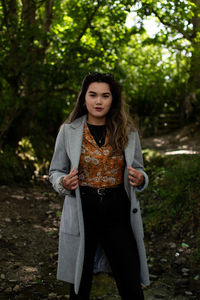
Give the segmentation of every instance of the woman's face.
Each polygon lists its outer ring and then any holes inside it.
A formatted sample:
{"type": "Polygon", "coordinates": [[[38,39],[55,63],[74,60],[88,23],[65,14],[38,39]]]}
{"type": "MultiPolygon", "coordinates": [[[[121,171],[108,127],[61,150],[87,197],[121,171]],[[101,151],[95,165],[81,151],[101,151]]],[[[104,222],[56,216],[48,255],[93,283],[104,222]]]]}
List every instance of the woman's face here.
{"type": "Polygon", "coordinates": [[[104,82],[94,82],[89,85],[89,86],[85,96],[85,101],[86,107],[88,111],[88,123],[96,125],[101,125],[105,124],[106,118],[106,116],[110,109],[112,102],[112,93],[111,93],[109,84],[104,82]]]}

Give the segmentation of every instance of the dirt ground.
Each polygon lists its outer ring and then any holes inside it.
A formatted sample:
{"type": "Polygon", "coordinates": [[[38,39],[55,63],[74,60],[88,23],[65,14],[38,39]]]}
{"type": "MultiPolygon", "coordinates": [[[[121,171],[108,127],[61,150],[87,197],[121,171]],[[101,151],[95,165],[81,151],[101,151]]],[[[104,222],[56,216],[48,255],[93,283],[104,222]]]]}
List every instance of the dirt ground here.
{"type": "MultiPolygon", "coordinates": [[[[0,186],[0,193],[0,298],[2,300],[13,299],[68,299],[68,284],[56,280],[57,253],[58,239],[58,230],[60,215],[63,199],[57,195],[52,189],[49,183],[41,181],[39,185],[39,183],[28,186],[0,186]]],[[[200,280],[197,275],[198,271],[197,266],[191,266],[188,262],[188,258],[192,250],[190,240],[184,240],[191,246],[187,247],[183,246],[183,241],[173,241],[167,236],[162,236],[158,237],[153,235],[147,238],[146,243],[148,253],[151,278],[152,284],[150,288],[144,290],[146,300],[163,299],[173,300],[200,299],[200,280]]],[[[117,292],[113,279],[110,275],[96,275],[94,281],[92,299],[99,299],[109,300],[120,299],[117,292]]]]}
{"type": "MultiPolygon", "coordinates": [[[[45,177],[28,185],[0,186],[0,300],[19,299],[68,299],[68,284],[56,280],[57,255],[59,222],[63,202],[63,198],[58,196],[53,190],[45,177]]],[[[146,242],[150,271],[150,275],[152,283],[150,287],[144,290],[146,300],[164,299],[169,300],[173,300],[200,299],[200,288],[199,267],[194,264],[189,263],[189,257],[193,249],[192,237],[186,237],[185,241],[181,240],[172,241],[169,235],[155,236],[152,232],[152,236],[146,238],[146,242]]],[[[142,142],[143,147],[158,149],[163,152],[182,151],[200,151],[200,137],[199,132],[192,132],[188,129],[170,135],[166,135],[162,137],[143,139],[142,142]]],[[[92,294],[92,299],[116,300],[120,299],[111,275],[95,275],[92,294]]]]}
{"type": "Polygon", "coordinates": [[[189,154],[196,153],[200,153],[200,122],[197,122],[190,125],[183,127],[182,129],[176,130],[173,132],[158,136],[154,137],[144,138],[142,140],[142,146],[143,148],[147,148],[154,149],[166,154],[178,154],[184,153],[189,154]]]}

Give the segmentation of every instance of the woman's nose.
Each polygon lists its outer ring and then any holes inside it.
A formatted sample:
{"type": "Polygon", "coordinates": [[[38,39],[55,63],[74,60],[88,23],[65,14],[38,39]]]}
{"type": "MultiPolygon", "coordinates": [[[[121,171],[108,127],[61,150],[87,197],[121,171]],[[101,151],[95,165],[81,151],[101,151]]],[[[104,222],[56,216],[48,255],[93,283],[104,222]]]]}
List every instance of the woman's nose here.
{"type": "Polygon", "coordinates": [[[99,97],[97,97],[97,103],[100,103],[101,105],[102,101],[102,99],[99,95],[99,97]]]}

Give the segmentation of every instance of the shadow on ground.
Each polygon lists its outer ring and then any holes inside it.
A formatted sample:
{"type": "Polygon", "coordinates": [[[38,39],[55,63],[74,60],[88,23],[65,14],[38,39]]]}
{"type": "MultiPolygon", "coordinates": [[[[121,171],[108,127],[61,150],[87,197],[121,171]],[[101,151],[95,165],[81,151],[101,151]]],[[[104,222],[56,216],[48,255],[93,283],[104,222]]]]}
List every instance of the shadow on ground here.
{"type": "MultiPolygon", "coordinates": [[[[29,186],[1,186],[0,189],[0,295],[0,300],[19,299],[68,299],[68,284],[56,280],[57,254],[59,221],[62,207],[63,199],[55,193],[47,182],[41,180],[40,184],[33,184],[29,186]]],[[[165,239],[160,243],[154,242],[154,237],[152,236],[150,241],[145,241],[150,252],[150,268],[152,283],[150,287],[144,290],[146,300],[163,299],[174,300],[199,299],[198,288],[200,285],[198,278],[191,286],[191,278],[194,278],[193,270],[188,269],[187,262],[183,260],[179,265],[175,264],[176,245],[172,247],[172,245],[163,252],[163,244],[170,244],[165,239]]],[[[94,276],[92,295],[92,300],[116,300],[120,298],[117,292],[115,284],[111,275],[105,274],[99,274],[94,276]]]]}

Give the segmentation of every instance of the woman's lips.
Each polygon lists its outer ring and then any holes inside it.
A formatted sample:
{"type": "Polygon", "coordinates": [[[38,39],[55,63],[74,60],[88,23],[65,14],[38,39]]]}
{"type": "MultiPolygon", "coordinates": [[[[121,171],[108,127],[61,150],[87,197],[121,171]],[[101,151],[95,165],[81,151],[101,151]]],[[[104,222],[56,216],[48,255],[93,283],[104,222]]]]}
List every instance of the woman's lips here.
{"type": "Polygon", "coordinates": [[[99,112],[103,110],[103,108],[97,107],[95,107],[95,110],[99,112]]]}

